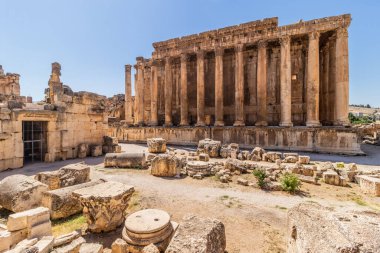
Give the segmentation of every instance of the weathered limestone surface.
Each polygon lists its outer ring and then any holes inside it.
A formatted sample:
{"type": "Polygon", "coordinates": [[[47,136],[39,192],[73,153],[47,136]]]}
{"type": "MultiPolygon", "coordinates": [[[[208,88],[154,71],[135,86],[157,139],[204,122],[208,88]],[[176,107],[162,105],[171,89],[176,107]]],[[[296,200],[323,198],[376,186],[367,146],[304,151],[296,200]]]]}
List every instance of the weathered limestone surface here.
{"type": "Polygon", "coordinates": [[[48,186],[30,177],[16,174],[5,178],[0,182],[0,205],[5,208],[14,212],[18,212],[27,210],[38,206],[41,204],[42,194],[48,190],[48,186]]]}
{"type": "Polygon", "coordinates": [[[199,141],[198,146],[198,152],[202,152],[207,154],[212,158],[214,158],[219,157],[220,153],[221,146],[221,142],[206,138],[207,139],[201,140],[199,141]]]}
{"type": "Polygon", "coordinates": [[[104,182],[96,185],[80,189],[73,192],[73,195],[78,198],[83,206],[83,213],[87,220],[89,230],[96,233],[111,231],[117,228],[124,220],[124,211],[128,206],[128,202],[134,191],[134,187],[117,182],[104,182]]]}
{"type": "Polygon", "coordinates": [[[363,154],[360,148],[360,142],[356,130],[347,128],[330,128],[326,127],[318,128],[292,127],[220,127],[171,128],[159,127],[138,127],[109,126],[109,135],[115,136],[121,141],[127,141],[133,143],[146,143],[146,138],[152,138],[159,136],[167,140],[167,144],[180,145],[197,145],[200,140],[207,138],[220,141],[223,143],[238,143],[241,148],[253,149],[258,146],[268,150],[304,151],[328,153],[349,154],[363,154]]]}
{"type": "Polygon", "coordinates": [[[247,168],[245,167],[243,162],[237,159],[230,158],[226,160],[225,165],[225,169],[226,169],[232,172],[237,171],[242,172],[240,173],[245,173],[247,170],[247,168]]]}
{"type": "Polygon", "coordinates": [[[42,206],[49,208],[51,217],[51,219],[58,219],[68,217],[77,213],[82,212],[83,208],[79,200],[71,194],[76,190],[91,186],[105,182],[105,180],[101,179],[96,181],[92,181],[67,187],[59,189],[47,191],[43,193],[42,202],[42,206]]]}
{"type": "Polygon", "coordinates": [[[165,153],[166,151],[166,140],[162,138],[149,138],[148,140],[147,138],[148,152],[153,153],[165,153]]]}
{"type": "Polygon", "coordinates": [[[95,243],[84,243],[80,246],[79,253],[103,253],[103,245],[95,243]]]}
{"type": "Polygon", "coordinates": [[[83,163],[78,163],[76,164],[71,164],[61,168],[59,170],[53,171],[41,172],[37,174],[35,178],[39,181],[49,186],[49,190],[53,190],[73,185],[80,184],[90,181],[90,167],[83,163]]]}
{"type": "Polygon", "coordinates": [[[218,220],[214,219],[207,218],[203,218],[192,215],[188,215],[181,221],[178,229],[165,252],[166,253],[224,253],[226,247],[226,243],[225,228],[223,223],[218,220]]]}
{"type": "Polygon", "coordinates": [[[169,177],[173,177],[179,175],[181,167],[181,162],[179,158],[173,155],[165,154],[160,154],[153,159],[151,163],[151,174],[155,176],[169,177]]]}
{"type": "Polygon", "coordinates": [[[362,175],[354,177],[356,178],[356,179],[359,183],[361,190],[365,193],[375,196],[380,196],[380,178],[373,177],[369,176],[362,175]]]}
{"type": "Polygon", "coordinates": [[[85,239],[82,237],[78,237],[69,243],[56,248],[51,252],[54,253],[79,253],[79,251],[81,247],[84,243],[86,243],[85,239]]]}
{"type": "Polygon", "coordinates": [[[374,213],[364,212],[337,211],[320,205],[315,203],[303,203],[289,210],[288,215],[288,240],[287,253],[315,252],[338,253],[355,252],[377,252],[380,248],[380,242],[377,238],[380,236],[379,215],[374,213]]]}
{"type": "Polygon", "coordinates": [[[109,153],[105,155],[104,163],[104,167],[108,167],[129,168],[140,169],[146,168],[146,160],[145,153],[109,153]]]}

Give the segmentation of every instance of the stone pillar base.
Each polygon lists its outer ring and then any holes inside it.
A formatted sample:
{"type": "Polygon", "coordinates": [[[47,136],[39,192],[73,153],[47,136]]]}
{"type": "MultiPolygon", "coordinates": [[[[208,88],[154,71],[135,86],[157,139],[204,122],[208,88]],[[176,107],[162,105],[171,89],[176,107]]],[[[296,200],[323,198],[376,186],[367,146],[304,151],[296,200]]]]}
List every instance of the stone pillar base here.
{"type": "Polygon", "coordinates": [[[306,121],[306,126],[309,127],[320,127],[321,125],[322,124],[318,121],[308,121],[307,123],[306,121]]]}
{"type": "Polygon", "coordinates": [[[279,125],[279,126],[284,127],[292,127],[293,125],[293,123],[291,122],[281,122],[279,125]]]}
{"type": "Polygon", "coordinates": [[[255,125],[256,126],[268,126],[268,123],[265,121],[258,121],[260,122],[256,122],[255,125]]]}
{"type": "Polygon", "coordinates": [[[180,122],[180,126],[189,126],[189,123],[187,122],[180,122]]]}
{"type": "Polygon", "coordinates": [[[224,122],[222,121],[216,121],[214,124],[214,126],[224,126],[224,122]]]}
{"type": "Polygon", "coordinates": [[[347,127],[351,126],[351,124],[348,120],[346,121],[337,121],[333,122],[333,125],[336,126],[340,126],[347,127]]]}
{"type": "Polygon", "coordinates": [[[150,122],[150,126],[158,126],[158,122],[150,122]]]}
{"type": "Polygon", "coordinates": [[[198,122],[194,125],[197,127],[201,127],[206,126],[205,122],[198,122]]]}
{"type": "Polygon", "coordinates": [[[167,127],[172,127],[174,125],[171,123],[164,123],[164,125],[162,126],[167,127]]]}
{"type": "Polygon", "coordinates": [[[245,126],[245,123],[242,121],[235,121],[233,125],[234,126],[245,126]]]}

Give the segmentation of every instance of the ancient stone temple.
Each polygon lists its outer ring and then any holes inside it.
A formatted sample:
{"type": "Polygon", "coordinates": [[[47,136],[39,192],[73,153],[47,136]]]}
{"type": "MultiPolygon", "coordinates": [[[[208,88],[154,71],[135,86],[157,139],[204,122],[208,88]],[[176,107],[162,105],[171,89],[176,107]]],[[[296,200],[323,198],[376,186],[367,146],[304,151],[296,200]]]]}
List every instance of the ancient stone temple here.
{"type": "MultiPolygon", "coordinates": [[[[223,141],[233,141],[249,145],[254,144],[269,147],[292,148],[312,150],[317,151],[319,144],[331,150],[331,146],[338,145],[321,139],[331,138],[342,143],[357,143],[357,139],[350,129],[327,127],[331,126],[348,126],[349,71],[348,60],[348,35],[347,30],[351,21],[351,15],[344,15],[299,22],[291,25],[278,26],[278,18],[270,18],[155,43],[151,59],[137,57],[135,66],[135,107],[132,113],[131,76],[131,65],[125,67],[126,87],[125,122],[130,126],[150,126],[155,128],[123,128],[117,134],[128,136],[128,140],[142,141],[143,137],[150,138],[146,133],[154,133],[160,137],[165,132],[166,139],[181,143],[194,142],[201,136],[205,135],[223,141]],[[174,126],[194,126],[191,131],[187,128],[170,128],[174,126]],[[174,138],[160,126],[171,129],[174,138]],[[316,141],[317,145],[311,146],[316,141]]],[[[351,151],[359,149],[349,144],[351,151]]]]}

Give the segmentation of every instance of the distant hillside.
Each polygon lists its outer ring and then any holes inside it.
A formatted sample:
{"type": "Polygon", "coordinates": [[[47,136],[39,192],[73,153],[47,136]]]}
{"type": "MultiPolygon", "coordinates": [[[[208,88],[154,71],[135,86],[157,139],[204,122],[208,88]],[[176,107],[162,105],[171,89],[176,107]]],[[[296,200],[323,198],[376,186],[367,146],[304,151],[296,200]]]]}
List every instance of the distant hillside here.
{"type": "Polygon", "coordinates": [[[349,112],[356,114],[357,113],[363,113],[363,115],[369,115],[373,114],[377,112],[380,112],[380,108],[369,108],[353,106],[349,106],[349,112]]]}

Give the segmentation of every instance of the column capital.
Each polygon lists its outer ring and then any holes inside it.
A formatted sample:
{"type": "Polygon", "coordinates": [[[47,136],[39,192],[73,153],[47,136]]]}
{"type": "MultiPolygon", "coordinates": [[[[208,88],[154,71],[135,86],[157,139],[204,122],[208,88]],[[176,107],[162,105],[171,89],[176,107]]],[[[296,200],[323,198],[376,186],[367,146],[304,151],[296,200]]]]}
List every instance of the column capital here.
{"type": "Polygon", "coordinates": [[[196,51],[197,58],[204,58],[205,52],[206,51],[200,49],[196,51]]]}
{"type": "Polygon", "coordinates": [[[310,32],[309,35],[309,40],[315,40],[319,39],[320,35],[320,32],[316,31],[312,31],[314,32],[310,32]]]}
{"type": "Polygon", "coordinates": [[[235,47],[235,52],[242,52],[244,49],[244,44],[237,44],[235,47]]]}
{"type": "Polygon", "coordinates": [[[132,65],[128,64],[126,65],[125,66],[125,72],[130,72],[132,67],[132,65]]]}
{"type": "Polygon", "coordinates": [[[224,48],[222,47],[215,47],[214,52],[215,50],[215,56],[223,56],[224,54],[224,48]]]}
{"type": "Polygon", "coordinates": [[[281,46],[284,46],[290,44],[291,40],[291,37],[289,36],[284,36],[280,38],[279,41],[281,46]]]}
{"type": "Polygon", "coordinates": [[[267,42],[266,40],[259,40],[257,44],[259,49],[262,48],[266,48],[268,43],[267,42]]]}
{"type": "Polygon", "coordinates": [[[348,32],[347,27],[339,27],[336,31],[337,38],[338,37],[348,37],[348,32]]]}
{"type": "Polygon", "coordinates": [[[189,57],[188,53],[182,52],[181,55],[180,60],[181,58],[181,63],[186,63],[188,61],[189,57]]]}

